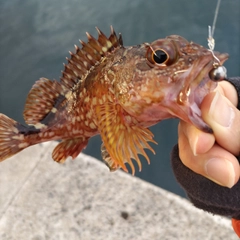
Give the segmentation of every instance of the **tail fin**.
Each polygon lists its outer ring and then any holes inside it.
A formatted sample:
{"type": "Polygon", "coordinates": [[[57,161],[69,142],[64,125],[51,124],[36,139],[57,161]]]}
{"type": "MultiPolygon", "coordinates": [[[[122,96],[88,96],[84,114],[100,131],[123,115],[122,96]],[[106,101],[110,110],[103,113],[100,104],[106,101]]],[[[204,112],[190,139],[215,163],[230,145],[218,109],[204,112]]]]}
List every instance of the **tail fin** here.
{"type": "Polygon", "coordinates": [[[0,114],[0,162],[14,155],[25,148],[29,145],[28,143],[24,141],[24,134],[21,134],[18,129],[18,126],[22,126],[21,125],[12,119],[8,118],[5,114],[0,114]]]}

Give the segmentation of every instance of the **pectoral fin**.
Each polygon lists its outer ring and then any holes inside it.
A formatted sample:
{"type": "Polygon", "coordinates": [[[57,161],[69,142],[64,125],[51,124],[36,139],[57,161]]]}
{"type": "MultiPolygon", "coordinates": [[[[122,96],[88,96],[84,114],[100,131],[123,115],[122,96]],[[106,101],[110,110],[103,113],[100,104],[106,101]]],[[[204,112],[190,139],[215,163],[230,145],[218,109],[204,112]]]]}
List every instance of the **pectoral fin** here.
{"type": "Polygon", "coordinates": [[[128,115],[124,111],[121,106],[116,104],[110,103],[105,104],[96,106],[96,116],[97,118],[99,131],[101,135],[104,145],[102,148],[102,155],[105,161],[109,167],[111,171],[113,171],[120,167],[125,171],[128,171],[125,165],[126,161],[130,166],[134,175],[135,169],[131,159],[135,159],[137,161],[140,171],[141,169],[141,163],[138,154],[142,155],[146,158],[149,164],[150,161],[144,149],[145,148],[150,149],[154,154],[154,151],[148,143],[149,142],[157,143],[153,139],[153,135],[151,131],[138,125],[135,119],[128,115]]]}

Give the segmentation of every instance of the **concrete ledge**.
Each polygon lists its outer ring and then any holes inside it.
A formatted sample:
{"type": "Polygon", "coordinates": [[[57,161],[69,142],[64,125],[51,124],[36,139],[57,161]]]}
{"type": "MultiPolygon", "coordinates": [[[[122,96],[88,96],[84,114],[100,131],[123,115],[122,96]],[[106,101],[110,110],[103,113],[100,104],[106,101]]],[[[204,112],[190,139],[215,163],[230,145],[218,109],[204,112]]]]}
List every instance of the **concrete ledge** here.
{"type": "Polygon", "coordinates": [[[104,164],[91,157],[82,154],[74,161],[67,161],[63,166],[51,160],[51,154],[56,142],[38,145],[30,148],[0,164],[0,240],[7,240],[46,240],[80,240],[127,240],[196,239],[203,240],[237,239],[231,227],[230,220],[211,215],[195,208],[188,201],[173,194],[120,171],[111,174],[104,164]]]}

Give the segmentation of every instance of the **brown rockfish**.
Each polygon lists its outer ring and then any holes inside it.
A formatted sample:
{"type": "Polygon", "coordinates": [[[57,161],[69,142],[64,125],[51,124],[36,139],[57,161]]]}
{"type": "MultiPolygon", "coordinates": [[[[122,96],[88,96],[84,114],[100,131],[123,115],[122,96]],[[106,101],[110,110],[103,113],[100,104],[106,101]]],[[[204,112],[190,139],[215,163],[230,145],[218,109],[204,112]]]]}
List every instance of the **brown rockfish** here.
{"type": "Polygon", "coordinates": [[[65,65],[60,81],[41,78],[34,84],[28,95],[23,115],[27,126],[23,125],[0,113],[0,162],[5,159],[34,144],[52,140],[62,140],[53,151],[52,156],[55,161],[63,163],[69,155],[74,159],[87,145],[89,138],[100,133],[103,143],[101,149],[103,159],[112,171],[121,168],[127,172],[125,162],[129,164],[134,175],[134,166],[131,159],[136,160],[141,171],[141,164],[138,154],[143,155],[149,161],[144,149],[149,149],[154,152],[148,142],[156,143],[153,139],[153,135],[148,127],[157,123],[164,119],[176,117],[194,125],[205,132],[211,132],[210,127],[201,119],[201,112],[199,107],[204,97],[217,86],[217,82],[211,79],[219,77],[213,72],[228,58],[227,54],[214,53],[208,49],[193,42],[189,42],[182,37],[174,35],[148,43],[124,48],[121,35],[117,36],[111,26],[111,33],[108,38],[97,28],[99,36],[97,40],[87,32],[88,43],[81,41],[82,48],[75,46],[76,53],[70,52],[71,57],[65,65]]]}

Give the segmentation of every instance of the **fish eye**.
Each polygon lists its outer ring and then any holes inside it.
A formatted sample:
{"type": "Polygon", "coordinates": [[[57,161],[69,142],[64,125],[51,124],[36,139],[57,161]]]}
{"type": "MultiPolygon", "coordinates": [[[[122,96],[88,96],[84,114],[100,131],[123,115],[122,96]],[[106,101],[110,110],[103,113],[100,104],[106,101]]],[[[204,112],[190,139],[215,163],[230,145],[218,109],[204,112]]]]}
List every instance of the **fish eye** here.
{"type": "Polygon", "coordinates": [[[171,49],[165,46],[164,49],[160,47],[149,46],[147,50],[146,57],[150,66],[154,66],[165,67],[172,64],[175,60],[175,52],[171,49]]]}
{"type": "Polygon", "coordinates": [[[177,61],[179,57],[178,50],[172,41],[170,41],[166,39],[160,39],[155,41],[150,44],[146,44],[146,56],[147,64],[151,67],[166,68],[164,67],[169,66],[173,64],[177,61]]]}
{"type": "Polygon", "coordinates": [[[163,50],[162,49],[158,49],[154,51],[152,51],[152,61],[156,64],[164,64],[169,58],[168,54],[163,50]]]}

